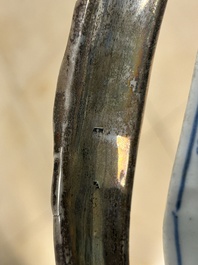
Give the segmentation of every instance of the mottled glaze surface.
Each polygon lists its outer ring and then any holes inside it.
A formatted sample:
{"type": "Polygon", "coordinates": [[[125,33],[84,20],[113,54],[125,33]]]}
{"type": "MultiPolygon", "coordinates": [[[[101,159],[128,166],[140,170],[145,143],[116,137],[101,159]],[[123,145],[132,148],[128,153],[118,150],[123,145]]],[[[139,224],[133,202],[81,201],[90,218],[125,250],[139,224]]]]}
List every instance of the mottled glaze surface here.
{"type": "Polygon", "coordinates": [[[198,58],[197,56],[192,84],[189,97],[179,145],[172,175],[169,191],[166,212],[164,222],[164,248],[166,265],[198,265],[198,253],[197,249],[198,245],[198,58]]]}
{"type": "Polygon", "coordinates": [[[129,242],[129,221],[132,190],[138,140],[150,68],[155,47],[157,36],[167,0],[97,0],[77,1],[70,35],[65,55],[62,64],[58,81],[54,111],[54,174],[52,190],[52,203],[54,218],[54,234],[56,261],[57,265],[73,264],[78,265],[125,265],[129,264],[128,246],[129,242]]]}

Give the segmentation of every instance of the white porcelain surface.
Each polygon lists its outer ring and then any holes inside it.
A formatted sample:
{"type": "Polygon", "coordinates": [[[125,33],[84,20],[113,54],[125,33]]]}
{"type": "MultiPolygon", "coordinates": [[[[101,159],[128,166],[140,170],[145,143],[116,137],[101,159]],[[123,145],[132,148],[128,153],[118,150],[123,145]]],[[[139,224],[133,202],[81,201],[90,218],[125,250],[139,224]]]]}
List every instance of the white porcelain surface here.
{"type": "Polygon", "coordinates": [[[164,243],[165,259],[166,265],[198,265],[198,56],[197,58],[191,88],[181,135],[172,175],[169,191],[166,211],[164,223],[164,243]]]}

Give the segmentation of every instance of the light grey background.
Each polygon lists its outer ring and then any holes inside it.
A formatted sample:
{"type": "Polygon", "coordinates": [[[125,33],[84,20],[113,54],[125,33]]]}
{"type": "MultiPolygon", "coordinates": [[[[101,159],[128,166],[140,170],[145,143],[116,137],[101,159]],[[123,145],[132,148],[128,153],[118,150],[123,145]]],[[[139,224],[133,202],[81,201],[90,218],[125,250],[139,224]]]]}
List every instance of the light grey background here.
{"type": "MultiPolygon", "coordinates": [[[[51,179],[53,166],[52,153],[53,148],[52,123],[53,104],[57,77],[67,40],[75,0],[60,0],[54,1],[40,0],[0,0],[1,5],[0,12],[0,111],[1,115],[0,138],[0,265],[54,265],[52,226],[52,218],[50,204],[51,179]]],[[[198,0],[169,0],[163,22],[154,61],[141,136],[137,166],[132,214],[130,254],[131,253],[131,265],[163,265],[162,236],[162,224],[165,204],[170,176],[176,150],[193,71],[193,67],[198,46],[198,0]]]]}

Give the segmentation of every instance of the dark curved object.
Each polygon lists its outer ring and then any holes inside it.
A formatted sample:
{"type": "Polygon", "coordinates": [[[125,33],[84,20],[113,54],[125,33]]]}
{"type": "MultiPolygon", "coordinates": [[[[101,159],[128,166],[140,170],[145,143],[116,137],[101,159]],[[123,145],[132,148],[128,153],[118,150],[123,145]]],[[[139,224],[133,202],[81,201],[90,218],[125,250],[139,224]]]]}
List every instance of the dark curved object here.
{"type": "Polygon", "coordinates": [[[65,55],[62,64],[58,81],[54,111],[54,171],[52,191],[52,205],[54,217],[54,234],[56,265],[129,265],[129,233],[130,211],[133,181],[139,135],[150,68],[160,26],[167,0],[83,0],[77,1],[70,35],[65,55]]]}

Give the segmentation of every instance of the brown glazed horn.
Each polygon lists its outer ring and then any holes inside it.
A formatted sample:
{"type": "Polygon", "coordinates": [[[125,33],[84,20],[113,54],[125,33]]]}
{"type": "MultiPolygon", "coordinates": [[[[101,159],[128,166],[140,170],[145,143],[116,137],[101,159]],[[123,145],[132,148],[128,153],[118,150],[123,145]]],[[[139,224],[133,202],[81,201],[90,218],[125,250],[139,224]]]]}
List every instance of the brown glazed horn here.
{"type": "Polygon", "coordinates": [[[76,4],[71,31],[66,51],[61,68],[57,87],[54,110],[54,172],[52,190],[52,204],[54,219],[54,237],[56,265],[129,265],[129,229],[131,200],[138,141],[150,69],[155,48],[158,34],[167,0],[79,0],[76,4]]]}

